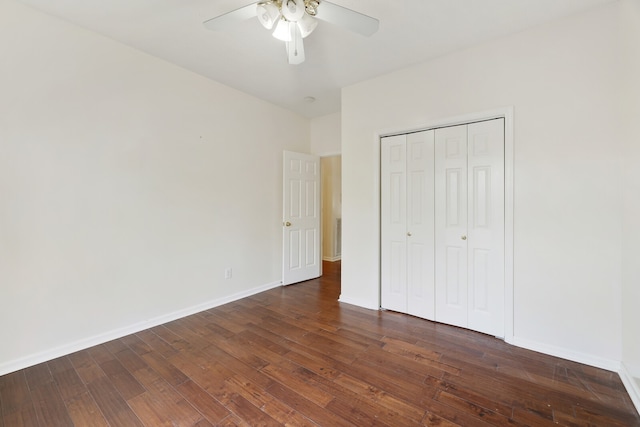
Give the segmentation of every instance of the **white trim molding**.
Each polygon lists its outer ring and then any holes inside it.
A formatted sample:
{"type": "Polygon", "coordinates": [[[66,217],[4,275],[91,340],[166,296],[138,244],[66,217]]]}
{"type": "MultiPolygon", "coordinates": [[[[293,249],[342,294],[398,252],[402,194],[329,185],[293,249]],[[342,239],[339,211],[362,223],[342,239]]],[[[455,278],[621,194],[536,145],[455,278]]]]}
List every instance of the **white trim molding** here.
{"type": "Polygon", "coordinates": [[[281,286],[283,282],[279,281],[257,287],[214,300],[203,303],[171,313],[140,322],[121,328],[59,346],[53,349],[27,356],[0,364],[0,376],[64,356],[129,335],[216,307],[281,286]]]}
{"type": "Polygon", "coordinates": [[[618,360],[602,358],[565,348],[551,345],[517,337],[513,337],[511,344],[519,347],[560,358],[579,363],[614,372],[619,372],[621,364],[618,360]]]}

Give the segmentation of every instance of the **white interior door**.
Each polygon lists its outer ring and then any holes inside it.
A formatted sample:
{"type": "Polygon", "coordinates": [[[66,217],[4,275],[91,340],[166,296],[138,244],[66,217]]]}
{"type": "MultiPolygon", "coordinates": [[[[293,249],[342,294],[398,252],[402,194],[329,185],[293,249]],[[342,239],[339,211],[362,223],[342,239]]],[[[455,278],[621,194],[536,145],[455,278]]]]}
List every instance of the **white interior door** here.
{"type": "Polygon", "coordinates": [[[504,254],[504,119],[468,124],[468,272],[468,328],[500,337],[504,337],[504,254]]]}
{"type": "Polygon", "coordinates": [[[413,315],[431,320],[435,319],[435,302],[434,295],[435,291],[434,272],[435,261],[434,234],[434,130],[407,135],[407,269],[408,298],[407,303],[407,313],[413,315]]]}
{"type": "Polygon", "coordinates": [[[434,158],[434,131],[426,131],[411,134],[383,138],[381,142],[381,204],[381,306],[386,309],[398,311],[433,320],[434,316],[434,248],[433,242],[434,184],[433,162],[434,158]]]}
{"type": "Polygon", "coordinates": [[[318,156],[284,151],[283,158],[283,286],[319,277],[321,273],[320,216],[320,162],[318,156]]]}
{"type": "Polygon", "coordinates": [[[504,332],[504,119],[486,121],[436,130],[435,164],[436,179],[436,321],[451,324],[502,337],[504,332]]]}
{"type": "Polygon", "coordinates": [[[382,308],[407,313],[407,252],[406,175],[407,168],[406,159],[406,135],[381,138],[381,198],[383,202],[381,208],[381,257],[382,261],[381,270],[381,304],[382,308]]]}
{"type": "Polygon", "coordinates": [[[435,139],[435,231],[436,321],[463,327],[467,327],[468,322],[467,311],[467,240],[467,125],[461,125],[436,130],[435,139]]]}

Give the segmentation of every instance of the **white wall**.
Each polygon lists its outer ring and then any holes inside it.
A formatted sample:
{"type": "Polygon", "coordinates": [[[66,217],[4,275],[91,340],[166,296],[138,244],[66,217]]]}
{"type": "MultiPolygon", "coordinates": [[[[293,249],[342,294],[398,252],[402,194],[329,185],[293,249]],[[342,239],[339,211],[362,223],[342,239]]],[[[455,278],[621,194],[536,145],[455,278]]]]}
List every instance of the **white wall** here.
{"type": "Polygon", "coordinates": [[[621,16],[625,25],[621,25],[623,39],[627,44],[628,52],[625,56],[626,61],[622,69],[626,71],[626,77],[624,81],[625,93],[621,99],[624,103],[623,112],[628,133],[624,150],[624,178],[623,183],[624,195],[622,280],[623,286],[623,353],[622,360],[629,375],[635,377],[635,402],[640,411],[640,244],[640,165],[640,85],[637,80],[640,73],[640,1],[627,0],[621,8],[621,16]]]}
{"type": "Polygon", "coordinates": [[[620,121],[616,107],[622,89],[620,81],[620,42],[617,29],[619,5],[615,4],[533,29],[423,64],[345,88],[342,105],[343,209],[342,300],[368,307],[378,307],[379,267],[379,144],[375,136],[388,130],[412,129],[441,119],[508,106],[515,107],[514,337],[510,339],[519,344],[600,366],[614,369],[621,359],[621,247],[622,213],[620,121]]]}
{"type": "Polygon", "coordinates": [[[321,156],[327,156],[336,155],[341,153],[341,113],[336,113],[311,119],[310,127],[311,129],[311,153],[321,156]]]}
{"type": "Polygon", "coordinates": [[[0,374],[194,310],[277,284],[281,279],[282,150],[310,151],[310,125],[307,119],[8,0],[0,1],[0,233],[0,374]],[[233,268],[233,278],[225,281],[222,274],[227,267],[233,268]],[[288,131],[283,134],[278,124],[288,122],[288,131]]]}

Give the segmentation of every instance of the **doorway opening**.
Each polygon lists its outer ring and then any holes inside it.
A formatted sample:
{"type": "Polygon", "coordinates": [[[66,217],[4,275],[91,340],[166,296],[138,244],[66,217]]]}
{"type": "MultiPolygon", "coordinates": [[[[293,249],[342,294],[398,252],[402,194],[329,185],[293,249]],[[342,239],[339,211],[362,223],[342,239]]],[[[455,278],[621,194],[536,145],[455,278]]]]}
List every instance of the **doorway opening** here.
{"type": "Polygon", "coordinates": [[[321,168],[322,190],[321,200],[322,210],[321,214],[322,222],[322,257],[323,261],[335,262],[341,260],[342,234],[342,194],[341,155],[334,155],[320,158],[321,168]]]}

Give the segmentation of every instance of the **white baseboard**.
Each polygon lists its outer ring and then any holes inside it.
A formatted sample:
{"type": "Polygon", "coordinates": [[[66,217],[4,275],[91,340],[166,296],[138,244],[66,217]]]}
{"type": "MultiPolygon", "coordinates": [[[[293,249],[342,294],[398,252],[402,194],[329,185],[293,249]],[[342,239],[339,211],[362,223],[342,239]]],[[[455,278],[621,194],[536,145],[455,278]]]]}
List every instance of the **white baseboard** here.
{"type": "Polygon", "coordinates": [[[337,256],[335,257],[323,257],[323,261],[334,262],[339,261],[341,260],[341,256],[337,256]]]}
{"type": "Polygon", "coordinates": [[[624,363],[622,363],[619,375],[637,411],[640,413],[640,377],[635,377],[624,363]]]}
{"type": "Polygon", "coordinates": [[[61,357],[97,345],[154,327],[228,303],[280,286],[283,283],[279,281],[264,285],[214,300],[203,303],[174,312],[103,333],[95,336],[89,337],[73,342],[59,346],[53,349],[33,354],[14,360],[6,362],[0,364],[0,376],[61,357]]]}
{"type": "Polygon", "coordinates": [[[603,358],[571,350],[566,348],[558,347],[529,340],[517,337],[513,337],[509,342],[511,344],[534,351],[572,361],[603,369],[614,372],[619,372],[620,368],[620,362],[616,360],[603,358]]]}

